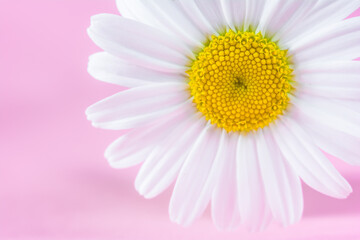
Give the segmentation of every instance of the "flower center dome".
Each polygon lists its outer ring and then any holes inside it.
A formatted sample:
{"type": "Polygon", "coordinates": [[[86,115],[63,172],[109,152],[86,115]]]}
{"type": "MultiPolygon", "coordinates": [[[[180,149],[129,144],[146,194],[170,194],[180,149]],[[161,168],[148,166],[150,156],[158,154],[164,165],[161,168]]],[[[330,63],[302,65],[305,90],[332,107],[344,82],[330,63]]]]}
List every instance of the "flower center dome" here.
{"type": "Polygon", "coordinates": [[[276,44],[259,33],[249,32],[235,32],[230,30],[224,34],[219,36],[213,35],[210,41],[197,55],[188,71],[190,91],[197,108],[211,123],[230,132],[234,131],[247,132],[267,126],[286,110],[290,100],[289,95],[293,90],[292,84],[293,76],[286,50],[281,50],[276,44]]]}

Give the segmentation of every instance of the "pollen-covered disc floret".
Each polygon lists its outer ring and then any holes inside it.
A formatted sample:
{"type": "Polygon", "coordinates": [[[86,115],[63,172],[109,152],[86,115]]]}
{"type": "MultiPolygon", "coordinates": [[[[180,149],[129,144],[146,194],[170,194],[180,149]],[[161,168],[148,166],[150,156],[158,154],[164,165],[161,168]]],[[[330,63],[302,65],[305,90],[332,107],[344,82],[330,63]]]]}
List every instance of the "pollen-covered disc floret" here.
{"type": "Polygon", "coordinates": [[[289,94],[293,91],[292,82],[292,72],[286,50],[281,50],[275,43],[268,39],[263,37],[261,33],[245,32],[235,32],[231,30],[220,36],[212,36],[211,40],[197,56],[188,72],[189,78],[190,91],[197,108],[213,124],[228,131],[237,131],[246,132],[266,126],[284,112],[288,106],[289,102],[289,94]]]}

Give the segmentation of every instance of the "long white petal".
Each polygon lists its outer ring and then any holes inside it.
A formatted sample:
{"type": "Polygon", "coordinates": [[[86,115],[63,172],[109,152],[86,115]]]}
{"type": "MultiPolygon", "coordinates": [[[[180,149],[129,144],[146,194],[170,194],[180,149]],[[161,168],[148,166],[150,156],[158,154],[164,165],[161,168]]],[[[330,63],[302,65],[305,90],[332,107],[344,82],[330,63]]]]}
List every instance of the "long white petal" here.
{"type": "Polygon", "coordinates": [[[100,52],[94,54],[90,56],[88,66],[88,71],[90,75],[99,80],[106,82],[128,87],[135,87],[147,84],[167,82],[184,82],[185,78],[183,75],[163,72],[147,68],[130,63],[115,56],[105,52],[100,52]]]}
{"type": "MultiPolygon", "coordinates": [[[[318,85],[310,84],[308,85],[304,85],[298,93],[305,94],[316,97],[322,97],[328,99],[333,99],[354,100],[360,100],[360,87],[356,87],[356,85],[352,86],[342,87],[343,86],[335,87],[337,86],[332,86],[329,84],[331,86],[318,85]]],[[[348,78],[347,80],[352,80],[348,78]]],[[[346,80],[344,84],[345,86],[346,82],[346,80]]],[[[355,84],[359,84],[360,82],[358,83],[355,84]]]]}
{"type": "Polygon", "coordinates": [[[241,220],[252,231],[258,231],[264,229],[269,223],[271,219],[271,212],[266,197],[263,182],[261,175],[257,153],[256,148],[256,143],[252,132],[244,136],[240,135],[238,139],[236,158],[236,167],[238,194],[238,201],[241,220]]]}
{"type": "Polygon", "coordinates": [[[168,138],[168,134],[178,125],[178,122],[182,122],[193,114],[191,108],[183,108],[174,112],[146,125],[145,126],[133,129],[123,135],[111,144],[108,147],[105,152],[105,156],[109,162],[110,165],[115,168],[125,168],[136,165],[145,160],[158,144],[168,138]]]}
{"type": "Polygon", "coordinates": [[[312,1],[302,1],[305,2],[309,2],[310,5],[308,9],[306,8],[301,8],[298,10],[302,10],[300,17],[294,22],[290,25],[291,27],[284,28],[280,30],[279,38],[283,42],[289,46],[293,45],[297,41],[301,41],[305,37],[315,34],[318,30],[331,25],[340,21],[344,19],[357,9],[360,5],[358,0],[350,0],[346,1],[340,0],[331,1],[325,0],[316,0],[312,1]]]}
{"type": "Polygon", "coordinates": [[[138,10],[136,9],[140,9],[133,6],[129,6],[128,3],[129,1],[120,0],[116,0],[116,4],[119,11],[121,15],[122,16],[131,19],[139,21],[138,16],[136,15],[140,15],[138,10]]]}
{"type": "Polygon", "coordinates": [[[312,1],[299,1],[277,0],[270,1],[265,1],[264,10],[260,20],[259,29],[262,32],[268,37],[269,37],[274,41],[279,41],[280,47],[289,48],[286,44],[287,35],[297,28],[299,24],[308,16],[309,11],[314,8],[317,2],[316,0],[312,1]]]}
{"type": "Polygon", "coordinates": [[[341,21],[335,24],[331,25],[299,39],[295,42],[291,44],[291,53],[294,54],[294,61],[299,64],[308,62],[319,61],[327,61],[334,60],[338,61],[343,60],[352,60],[360,56],[360,35],[360,18],[358,17],[341,21]]]}
{"type": "Polygon", "coordinates": [[[324,125],[320,122],[314,120],[305,115],[299,115],[296,120],[304,128],[314,141],[316,145],[326,152],[343,160],[353,165],[360,165],[360,148],[359,150],[360,142],[360,137],[353,134],[346,133],[341,131],[324,125]]]}
{"type": "Polygon", "coordinates": [[[162,30],[179,38],[189,46],[192,47],[198,47],[202,46],[202,42],[207,39],[203,32],[199,29],[185,10],[180,7],[179,1],[157,0],[158,1],[136,0],[128,1],[118,0],[117,2],[119,10],[125,17],[128,17],[162,30]]]}
{"type": "Polygon", "coordinates": [[[346,198],[352,191],[351,187],[348,183],[339,173],[306,133],[298,124],[289,118],[283,116],[282,120],[277,121],[276,127],[271,128],[274,137],[277,143],[286,159],[295,171],[306,184],[318,191],[324,194],[337,198],[346,198]]]}
{"type": "Polygon", "coordinates": [[[196,0],[193,2],[195,2],[198,8],[207,21],[217,32],[221,32],[225,30],[226,28],[226,19],[223,12],[220,0],[196,0]]]}
{"type": "Polygon", "coordinates": [[[337,62],[325,62],[314,66],[319,66],[317,68],[305,66],[297,70],[295,74],[298,82],[297,93],[299,95],[306,94],[315,97],[320,97],[328,99],[359,100],[360,98],[360,62],[356,61],[339,61],[337,62]]]}
{"type": "Polygon", "coordinates": [[[216,27],[212,25],[212,22],[208,20],[206,14],[205,16],[202,10],[203,9],[200,9],[197,1],[177,1],[178,3],[179,8],[181,8],[187,15],[191,20],[194,25],[207,37],[213,34],[217,33],[216,27]]]}
{"type": "Polygon", "coordinates": [[[197,114],[193,114],[187,118],[183,120],[171,129],[167,131],[168,136],[166,137],[154,147],[153,152],[148,157],[142,166],[135,180],[135,187],[140,194],[147,198],[151,198],[156,196],[168,187],[174,180],[177,176],[185,159],[188,155],[190,149],[205,126],[205,120],[197,114]]]}
{"type": "Polygon", "coordinates": [[[259,0],[255,1],[251,0],[246,0],[246,12],[244,26],[244,30],[249,30],[247,29],[254,31],[258,28],[261,21],[262,16],[266,6],[266,0],[259,0]]]}
{"type": "Polygon", "coordinates": [[[346,101],[342,100],[335,100],[333,101],[341,106],[345,106],[343,107],[350,109],[351,111],[355,111],[356,113],[360,114],[360,105],[358,101],[350,100],[349,101],[345,100],[346,101]]]}
{"type": "Polygon", "coordinates": [[[312,119],[328,127],[336,129],[343,132],[351,135],[360,136],[360,113],[353,110],[337,103],[329,99],[325,100],[325,99],[306,96],[299,96],[291,100],[295,108],[297,114],[303,114],[312,119]]]}
{"type": "Polygon", "coordinates": [[[109,14],[101,14],[91,17],[91,25],[88,29],[88,33],[91,39],[100,47],[106,51],[119,57],[131,63],[139,65],[157,70],[169,72],[184,72],[185,66],[189,61],[193,54],[184,44],[174,37],[162,31],[138,22],[115,15],[109,14]]]}
{"type": "Polygon", "coordinates": [[[185,83],[165,83],[159,84],[147,85],[123,91],[100,101],[87,108],[86,113],[87,117],[95,127],[110,129],[124,129],[131,128],[143,125],[169,113],[177,109],[187,101],[188,95],[186,90],[187,86],[185,83]]]}
{"type": "Polygon", "coordinates": [[[269,128],[270,126],[267,128],[258,130],[256,134],[257,150],[261,174],[263,179],[267,199],[273,215],[275,219],[281,222],[285,226],[293,224],[301,219],[303,208],[303,201],[301,183],[299,178],[294,171],[285,160],[278,147],[275,143],[269,128]]]}
{"type": "Polygon", "coordinates": [[[238,206],[237,197],[236,170],[236,157],[237,137],[237,133],[233,134],[226,134],[226,138],[225,136],[221,155],[219,167],[214,171],[219,171],[219,178],[212,194],[211,207],[212,218],[216,226],[221,229],[232,229],[236,227],[240,224],[240,214],[238,206]]]}
{"type": "Polygon", "coordinates": [[[297,67],[295,74],[297,76],[297,80],[302,87],[326,87],[347,88],[360,88],[360,61],[336,61],[334,62],[321,62],[317,64],[305,65],[297,67]]]}
{"type": "Polygon", "coordinates": [[[234,30],[242,30],[243,26],[245,22],[246,10],[246,0],[221,0],[222,8],[224,17],[228,26],[234,30]]]}
{"type": "Polygon", "coordinates": [[[169,212],[171,220],[180,224],[187,225],[191,224],[205,209],[209,202],[217,177],[218,171],[216,166],[218,161],[224,159],[217,159],[221,157],[221,149],[224,135],[220,129],[209,124],[198,138],[185,161],[175,185],[173,193],[170,201],[169,212]]]}
{"type": "Polygon", "coordinates": [[[308,63],[303,63],[297,66],[295,70],[295,74],[302,74],[300,75],[307,74],[322,74],[326,73],[331,74],[344,74],[346,77],[348,74],[352,74],[359,75],[360,73],[360,61],[342,61],[336,60],[338,61],[323,61],[308,63]]]}

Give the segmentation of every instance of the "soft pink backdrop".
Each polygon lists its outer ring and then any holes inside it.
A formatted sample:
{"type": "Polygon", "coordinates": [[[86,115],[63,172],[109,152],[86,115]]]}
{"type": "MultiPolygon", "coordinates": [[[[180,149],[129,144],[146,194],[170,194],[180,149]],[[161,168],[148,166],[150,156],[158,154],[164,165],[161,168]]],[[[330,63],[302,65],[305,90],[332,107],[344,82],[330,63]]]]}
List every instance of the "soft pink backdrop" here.
{"type": "Polygon", "coordinates": [[[231,232],[220,232],[213,226],[208,209],[203,217],[190,227],[184,228],[170,222],[167,210],[171,189],[152,200],[144,200],[132,187],[138,167],[124,170],[115,170],[110,168],[103,156],[103,152],[107,145],[122,132],[100,130],[91,127],[85,116],[84,109],[89,105],[123,88],[99,82],[91,78],[86,71],[88,55],[100,50],[88,39],[86,32],[91,15],[104,12],[117,13],[114,0],[0,0],[0,71],[1,75],[0,102],[0,239],[144,239],[292,239],[296,240],[305,239],[360,239],[360,168],[348,166],[334,159],[336,165],[353,186],[355,192],[346,200],[336,200],[322,195],[304,186],[305,208],[303,220],[299,223],[284,229],[273,223],[266,232],[253,234],[247,232],[243,227],[231,232]]]}

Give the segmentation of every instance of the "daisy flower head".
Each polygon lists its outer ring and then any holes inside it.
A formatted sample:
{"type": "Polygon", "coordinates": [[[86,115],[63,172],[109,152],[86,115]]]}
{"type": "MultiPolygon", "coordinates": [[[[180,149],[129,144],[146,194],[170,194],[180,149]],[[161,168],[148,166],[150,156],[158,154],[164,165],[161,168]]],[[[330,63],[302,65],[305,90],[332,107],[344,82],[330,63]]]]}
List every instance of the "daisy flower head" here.
{"type": "Polygon", "coordinates": [[[287,226],[300,220],[303,210],[302,181],[312,188],[331,197],[344,198],[352,191],[351,187],[328,160],[325,152],[354,165],[360,165],[360,107],[360,61],[352,61],[360,56],[360,18],[345,19],[360,6],[360,0],[122,0],[118,0],[117,5],[121,15],[101,14],[92,17],[88,33],[91,39],[105,51],[90,56],[88,71],[96,79],[129,88],[88,107],[86,115],[95,127],[118,130],[131,129],[108,147],[104,154],[113,168],[125,168],[143,163],[135,181],[136,190],[146,198],[155,197],[175,182],[169,208],[170,220],[188,226],[210,205],[213,221],[218,228],[233,228],[242,222],[252,230],[260,230],[273,220],[287,226]]]}

